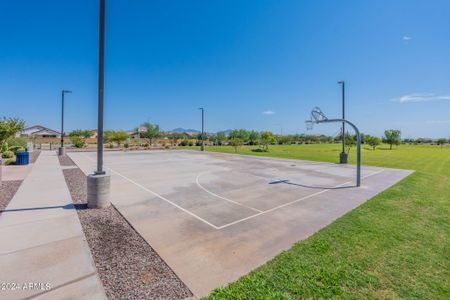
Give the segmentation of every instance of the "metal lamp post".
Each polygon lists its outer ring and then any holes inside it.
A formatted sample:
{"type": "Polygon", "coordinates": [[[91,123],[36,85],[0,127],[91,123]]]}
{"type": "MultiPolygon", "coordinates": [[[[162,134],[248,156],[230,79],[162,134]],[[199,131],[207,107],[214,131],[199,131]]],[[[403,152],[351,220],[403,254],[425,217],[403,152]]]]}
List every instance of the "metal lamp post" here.
{"type": "Polygon", "coordinates": [[[89,208],[107,208],[110,204],[109,198],[110,186],[110,176],[106,174],[103,168],[103,126],[104,104],[104,55],[105,33],[105,0],[100,0],[99,32],[99,59],[98,82],[98,112],[97,147],[97,170],[87,178],[87,200],[89,208]]]}
{"type": "Polygon", "coordinates": [[[59,156],[65,155],[64,138],[64,102],[65,94],[68,93],[72,93],[72,91],[64,90],[62,90],[61,95],[61,102],[62,100],[61,109],[61,143],[58,154],[61,155],[59,156]]]}
{"type": "MultiPolygon", "coordinates": [[[[348,161],[348,155],[345,151],[345,145],[346,147],[345,138],[345,126],[346,122],[344,121],[342,123],[342,151],[340,154],[340,163],[342,164],[346,164],[348,161]]],[[[345,81],[338,81],[338,84],[341,84],[342,88],[342,120],[346,120],[345,119],[345,81]]]]}
{"type": "Polygon", "coordinates": [[[201,110],[202,114],[202,121],[201,138],[201,151],[204,151],[205,150],[204,141],[204,108],[202,107],[198,109],[201,110]]]}

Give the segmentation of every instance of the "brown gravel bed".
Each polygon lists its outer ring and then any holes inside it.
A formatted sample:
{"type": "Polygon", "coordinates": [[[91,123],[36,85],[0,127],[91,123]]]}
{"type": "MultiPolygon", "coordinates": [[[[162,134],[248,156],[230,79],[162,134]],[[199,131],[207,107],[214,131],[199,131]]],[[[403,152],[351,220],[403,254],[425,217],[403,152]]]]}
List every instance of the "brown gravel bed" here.
{"type": "Polygon", "coordinates": [[[7,206],[19,188],[23,180],[13,180],[9,181],[2,181],[0,184],[0,215],[4,209],[6,209],[7,206]]]}
{"type": "Polygon", "coordinates": [[[61,166],[75,166],[75,163],[66,155],[62,155],[64,156],[58,156],[59,162],[61,166]]]}
{"type": "Polygon", "coordinates": [[[86,176],[79,168],[63,170],[65,178],[73,200],[77,207],[77,212],[89,245],[100,277],[109,299],[180,299],[191,297],[192,293],[151,247],[132,227],[113,206],[106,209],[86,209],[86,176]]]}
{"type": "Polygon", "coordinates": [[[39,156],[41,152],[40,150],[35,150],[31,152],[30,153],[30,159],[29,157],[30,161],[28,162],[32,163],[35,163],[39,156]]]}

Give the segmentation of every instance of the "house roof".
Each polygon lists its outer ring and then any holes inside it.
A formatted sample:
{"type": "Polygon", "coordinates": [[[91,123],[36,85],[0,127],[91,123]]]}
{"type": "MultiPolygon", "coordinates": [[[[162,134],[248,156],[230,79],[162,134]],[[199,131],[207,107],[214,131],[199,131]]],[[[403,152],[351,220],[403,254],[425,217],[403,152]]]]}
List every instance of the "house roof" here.
{"type": "Polygon", "coordinates": [[[41,125],[36,125],[29,127],[25,128],[22,132],[29,131],[35,129],[37,129],[31,134],[34,134],[46,131],[55,134],[60,134],[60,132],[51,129],[41,125]]]}
{"type": "Polygon", "coordinates": [[[46,128],[38,131],[36,131],[31,134],[36,134],[40,135],[38,134],[48,133],[52,134],[59,135],[60,133],[56,131],[51,129],[46,128]]]}

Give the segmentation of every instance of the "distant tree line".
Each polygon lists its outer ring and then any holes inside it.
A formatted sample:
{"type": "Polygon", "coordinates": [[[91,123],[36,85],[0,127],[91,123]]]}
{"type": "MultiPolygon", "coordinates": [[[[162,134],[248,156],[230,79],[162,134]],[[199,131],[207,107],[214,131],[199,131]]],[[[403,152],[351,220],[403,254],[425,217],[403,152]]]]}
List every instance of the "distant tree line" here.
{"type": "MultiPolygon", "coordinates": [[[[159,125],[148,122],[143,122],[132,131],[114,130],[108,130],[104,132],[104,142],[111,147],[115,145],[119,146],[123,145],[127,146],[131,143],[136,144],[140,143],[142,146],[151,147],[157,139],[160,144],[162,142],[165,147],[178,146],[200,146],[203,139],[207,145],[228,145],[234,147],[236,152],[242,145],[251,145],[258,146],[259,151],[268,151],[270,145],[341,143],[342,139],[341,133],[336,136],[299,134],[277,135],[269,131],[265,131],[261,132],[253,130],[239,129],[228,132],[219,132],[212,134],[205,133],[204,135],[173,132],[163,132],[159,125]]],[[[24,128],[26,123],[22,120],[17,118],[5,118],[0,118],[0,150],[3,156],[11,156],[11,152],[18,150],[22,150],[26,145],[26,139],[17,137],[24,128]]],[[[409,138],[402,139],[400,130],[391,129],[385,131],[383,137],[377,137],[361,133],[361,142],[369,146],[374,150],[382,143],[388,144],[391,150],[394,146],[402,144],[430,144],[443,146],[450,143],[450,138],[444,138],[435,139],[427,138],[419,138],[415,139],[409,138]]],[[[85,147],[88,140],[94,136],[96,132],[92,130],[77,129],[70,132],[68,135],[72,144],[76,147],[85,147]]],[[[356,144],[356,136],[346,132],[345,138],[348,151],[356,144]]]]}
{"type": "MultiPolygon", "coordinates": [[[[297,134],[277,135],[269,131],[258,132],[254,130],[238,129],[227,132],[222,131],[212,134],[207,133],[203,134],[193,134],[173,132],[163,132],[159,125],[148,122],[144,122],[137,127],[132,131],[127,132],[121,130],[117,131],[109,130],[104,132],[104,142],[109,144],[111,148],[114,144],[127,147],[129,143],[139,143],[143,146],[152,146],[157,139],[160,143],[162,139],[172,146],[200,146],[203,139],[206,145],[220,146],[225,145],[232,146],[237,152],[240,147],[245,145],[258,146],[259,151],[268,151],[270,145],[309,144],[319,144],[340,143],[342,140],[342,133],[335,136],[303,134],[297,134]]],[[[400,130],[391,129],[385,131],[383,137],[372,136],[364,133],[361,134],[361,143],[369,146],[374,150],[383,143],[388,144],[390,149],[403,143],[416,144],[436,144],[442,146],[450,142],[450,140],[443,138],[435,140],[422,138],[416,139],[402,139],[400,130]]],[[[71,132],[69,136],[75,146],[84,147],[86,139],[94,136],[92,131],[78,129],[71,132]]],[[[345,135],[347,151],[356,145],[356,135],[347,133],[345,135]]]]}

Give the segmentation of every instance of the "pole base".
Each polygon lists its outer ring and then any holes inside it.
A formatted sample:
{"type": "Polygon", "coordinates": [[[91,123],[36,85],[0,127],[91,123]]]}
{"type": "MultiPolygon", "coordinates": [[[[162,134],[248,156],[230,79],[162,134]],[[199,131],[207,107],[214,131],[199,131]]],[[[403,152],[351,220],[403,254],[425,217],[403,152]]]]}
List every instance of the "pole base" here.
{"type": "Polygon", "coordinates": [[[341,152],[340,155],[340,164],[347,164],[348,162],[348,154],[344,152],[341,152]]]}
{"type": "Polygon", "coordinates": [[[205,146],[203,145],[201,145],[201,149],[199,150],[204,151],[205,151],[205,146]]]}
{"type": "Polygon", "coordinates": [[[109,201],[110,193],[110,175],[104,174],[92,174],[87,177],[87,200],[88,208],[106,208],[110,206],[110,199],[109,201]]]}
{"type": "Polygon", "coordinates": [[[65,147],[60,147],[58,150],[58,155],[60,156],[64,156],[66,154],[65,147]]]}

